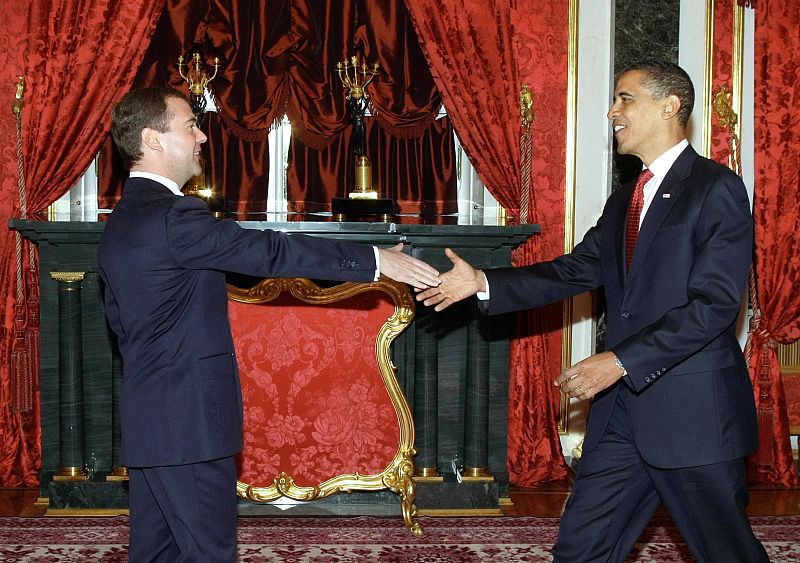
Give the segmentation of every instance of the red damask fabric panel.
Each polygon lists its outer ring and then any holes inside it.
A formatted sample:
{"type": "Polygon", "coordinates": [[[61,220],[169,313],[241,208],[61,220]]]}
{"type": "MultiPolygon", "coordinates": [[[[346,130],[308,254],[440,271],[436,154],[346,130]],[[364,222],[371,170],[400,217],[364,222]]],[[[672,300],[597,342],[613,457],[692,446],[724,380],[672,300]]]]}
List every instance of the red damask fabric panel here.
{"type": "MultiPolygon", "coordinates": [[[[564,251],[567,122],[569,19],[567,2],[551,2],[542,4],[518,2],[514,12],[515,31],[514,42],[521,83],[527,83],[535,93],[534,106],[535,118],[531,125],[532,173],[528,222],[538,222],[543,233],[529,239],[514,255],[514,265],[522,266],[557,257],[564,251]]],[[[508,466],[512,482],[522,486],[530,486],[541,482],[566,478],[569,473],[562,451],[557,427],[560,416],[560,391],[551,383],[563,368],[561,356],[563,303],[556,303],[545,307],[517,313],[517,338],[512,340],[510,353],[509,426],[508,466]]],[[[577,240],[583,233],[575,233],[577,240]]]]}
{"type": "MultiPolygon", "coordinates": [[[[568,3],[515,3],[481,0],[405,0],[435,80],[466,153],[494,197],[508,212],[512,221],[540,222],[543,235],[531,238],[515,257],[517,267],[553,258],[563,252],[567,77],[568,71],[568,3]],[[519,91],[525,82],[535,94],[534,109],[536,116],[532,126],[533,175],[528,218],[520,218],[522,177],[521,170],[519,91]]],[[[516,335],[511,344],[509,395],[509,438],[508,465],[511,482],[522,486],[567,476],[557,429],[560,396],[551,381],[561,370],[561,305],[518,314],[516,335]]]]}
{"type": "Polygon", "coordinates": [[[792,427],[800,428],[800,373],[782,373],[782,379],[786,397],[788,424],[792,427]]]}
{"type": "MultiPolygon", "coordinates": [[[[42,218],[47,207],[70,188],[85,171],[110,128],[110,107],[128,90],[154,28],[163,0],[132,0],[127,2],[66,0],[56,3],[45,0],[32,0],[28,2],[6,3],[4,13],[7,20],[0,34],[0,41],[5,81],[9,87],[15,83],[17,75],[24,75],[26,83],[25,103],[22,113],[22,147],[26,193],[27,218],[42,218]]],[[[27,350],[38,342],[38,293],[36,262],[28,259],[27,243],[23,250],[24,314],[12,314],[17,295],[14,234],[6,230],[0,255],[3,275],[0,279],[0,300],[3,304],[2,350],[0,368],[0,388],[2,404],[9,405],[10,363],[19,368],[15,321],[25,323],[30,334],[27,350]]],[[[38,388],[34,380],[33,410],[20,414],[5,408],[0,418],[2,449],[0,456],[0,487],[32,486],[37,483],[41,455],[38,388]]],[[[11,212],[3,214],[2,225],[6,228],[8,218],[21,216],[16,149],[16,130],[7,130],[2,157],[1,199],[11,212]]],[[[34,354],[25,361],[37,361],[38,353],[34,354]]],[[[3,120],[14,117],[4,112],[3,120]]],[[[38,378],[38,361],[33,370],[38,378]]],[[[13,90],[8,89],[10,105],[13,90]]]]}
{"type": "Polygon", "coordinates": [[[378,474],[388,467],[398,450],[400,435],[398,419],[377,363],[376,340],[379,330],[395,308],[389,296],[372,292],[326,305],[307,305],[286,294],[265,304],[251,304],[229,301],[229,312],[239,366],[244,406],[244,447],[239,459],[239,481],[258,487],[269,487],[282,471],[290,475],[298,486],[315,486],[339,474],[378,474]]]}
{"type": "Polygon", "coordinates": [[[773,0],[760,0],[755,7],[755,101],[754,105],[755,137],[755,183],[754,206],[755,230],[755,269],[760,316],[755,317],[748,344],[752,352],[749,361],[759,418],[760,446],[750,466],[751,479],[779,484],[788,487],[798,487],[798,477],[793,461],[788,432],[788,419],[779,363],[775,343],[788,344],[800,339],[800,257],[797,251],[800,245],[800,130],[796,125],[800,118],[796,100],[800,99],[800,83],[797,79],[797,69],[800,65],[800,11],[796,3],[773,0]]]}
{"type": "MultiPolygon", "coordinates": [[[[733,93],[733,70],[734,28],[734,10],[739,9],[728,0],[714,0],[714,20],[712,90],[712,95],[724,88],[729,92],[733,93]]],[[[719,114],[714,110],[711,127],[711,158],[727,166],[731,153],[729,141],[732,130],[728,127],[721,124],[719,114]]],[[[695,116],[702,115],[701,109],[702,97],[698,95],[695,104],[695,116]]],[[[738,112],[740,108],[732,108],[738,112]]]]}

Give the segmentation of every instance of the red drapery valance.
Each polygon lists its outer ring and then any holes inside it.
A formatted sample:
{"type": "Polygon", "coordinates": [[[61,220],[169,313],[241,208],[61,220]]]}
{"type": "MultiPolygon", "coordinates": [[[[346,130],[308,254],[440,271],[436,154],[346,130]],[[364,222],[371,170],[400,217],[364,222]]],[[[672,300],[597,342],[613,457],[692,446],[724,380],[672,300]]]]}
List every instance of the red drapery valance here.
{"type": "MultiPolygon", "coordinates": [[[[407,18],[402,0],[331,2],[272,0],[261,4],[229,0],[168,0],[135,84],[140,85],[170,85],[186,92],[186,87],[177,71],[177,55],[198,51],[207,62],[219,56],[220,72],[210,85],[220,117],[211,116],[207,129],[211,137],[204,150],[216,188],[227,201],[230,212],[255,213],[266,211],[269,164],[267,136],[272,125],[286,114],[293,125],[290,165],[313,166],[320,172],[311,177],[302,170],[288,172],[286,189],[291,211],[329,211],[331,199],[353,187],[344,184],[355,162],[347,155],[351,123],[335,64],[354,54],[370,62],[380,61],[381,74],[369,87],[371,114],[380,127],[370,127],[368,142],[374,150],[367,153],[373,162],[374,183],[384,196],[398,200],[400,213],[420,213],[423,200],[448,213],[456,210],[456,184],[453,143],[443,142],[441,130],[449,127],[449,120],[433,124],[442,102],[422,54],[413,28],[407,18]],[[409,175],[409,154],[428,150],[436,152],[432,158],[418,158],[409,175]],[[426,175],[432,164],[450,169],[437,176],[426,175]],[[401,177],[410,184],[397,189],[401,177]],[[402,192],[408,188],[414,197],[402,192]]],[[[101,163],[101,207],[113,207],[121,191],[120,173],[113,170],[110,158],[101,163]]]]}

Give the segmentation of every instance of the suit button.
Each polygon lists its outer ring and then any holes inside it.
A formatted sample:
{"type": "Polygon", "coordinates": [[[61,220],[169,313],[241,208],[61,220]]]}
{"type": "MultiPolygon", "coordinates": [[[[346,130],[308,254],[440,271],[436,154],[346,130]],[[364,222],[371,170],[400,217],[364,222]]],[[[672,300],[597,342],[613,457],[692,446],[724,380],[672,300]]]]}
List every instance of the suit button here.
{"type": "Polygon", "coordinates": [[[628,312],[626,311],[621,313],[621,317],[625,319],[627,319],[632,315],[628,312]]]}

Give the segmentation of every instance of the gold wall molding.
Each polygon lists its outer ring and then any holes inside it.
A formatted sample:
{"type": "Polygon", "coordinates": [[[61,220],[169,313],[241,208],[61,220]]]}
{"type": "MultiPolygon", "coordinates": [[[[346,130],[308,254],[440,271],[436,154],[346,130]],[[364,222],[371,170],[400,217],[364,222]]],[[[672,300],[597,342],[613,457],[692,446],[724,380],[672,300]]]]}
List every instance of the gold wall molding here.
{"type": "MultiPolygon", "coordinates": [[[[565,209],[564,222],[564,250],[566,254],[573,250],[575,242],[575,223],[577,127],[578,71],[579,0],[570,0],[568,21],[569,29],[568,54],[567,108],[566,123],[567,130],[566,141],[565,209]]],[[[573,304],[572,299],[563,300],[562,318],[562,345],[561,364],[563,369],[571,365],[572,353],[572,322],[573,304]]],[[[567,434],[570,409],[570,401],[568,396],[561,394],[560,399],[558,430],[559,434],[567,434]]]]}
{"type": "Polygon", "coordinates": [[[777,354],[782,370],[782,372],[800,375],[800,339],[791,344],[779,344],[777,348],[777,354]]]}
{"type": "Polygon", "coordinates": [[[702,96],[702,134],[701,155],[707,158],[711,158],[712,136],[713,93],[712,95],[713,79],[714,33],[714,0],[706,0],[705,21],[705,53],[704,72],[702,96]]]}

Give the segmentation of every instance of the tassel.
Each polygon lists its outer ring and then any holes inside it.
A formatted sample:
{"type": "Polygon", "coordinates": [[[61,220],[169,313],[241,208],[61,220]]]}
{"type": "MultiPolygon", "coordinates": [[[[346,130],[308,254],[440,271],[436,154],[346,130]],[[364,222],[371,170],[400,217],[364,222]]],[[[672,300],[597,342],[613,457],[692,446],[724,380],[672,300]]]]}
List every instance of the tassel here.
{"type": "Polygon", "coordinates": [[[755,7],[755,0],[738,0],[738,5],[745,8],[750,8],[754,9],[755,7]]]}
{"type": "Polygon", "coordinates": [[[759,405],[757,410],[759,439],[759,448],[757,456],[757,465],[761,468],[767,468],[772,466],[774,461],[774,410],[770,391],[769,368],[769,344],[767,341],[762,348],[762,359],[761,372],[759,382],[759,405]]]}
{"type": "Polygon", "coordinates": [[[766,468],[772,465],[774,454],[773,436],[774,430],[774,413],[772,407],[758,407],[758,414],[759,450],[758,449],[757,463],[759,467],[766,468]]]}
{"type": "Polygon", "coordinates": [[[527,224],[529,220],[529,211],[532,167],[532,142],[530,130],[530,125],[534,119],[533,104],[533,93],[529,88],[527,83],[523,83],[519,95],[521,125],[520,146],[520,213],[519,224],[527,224]]]}

